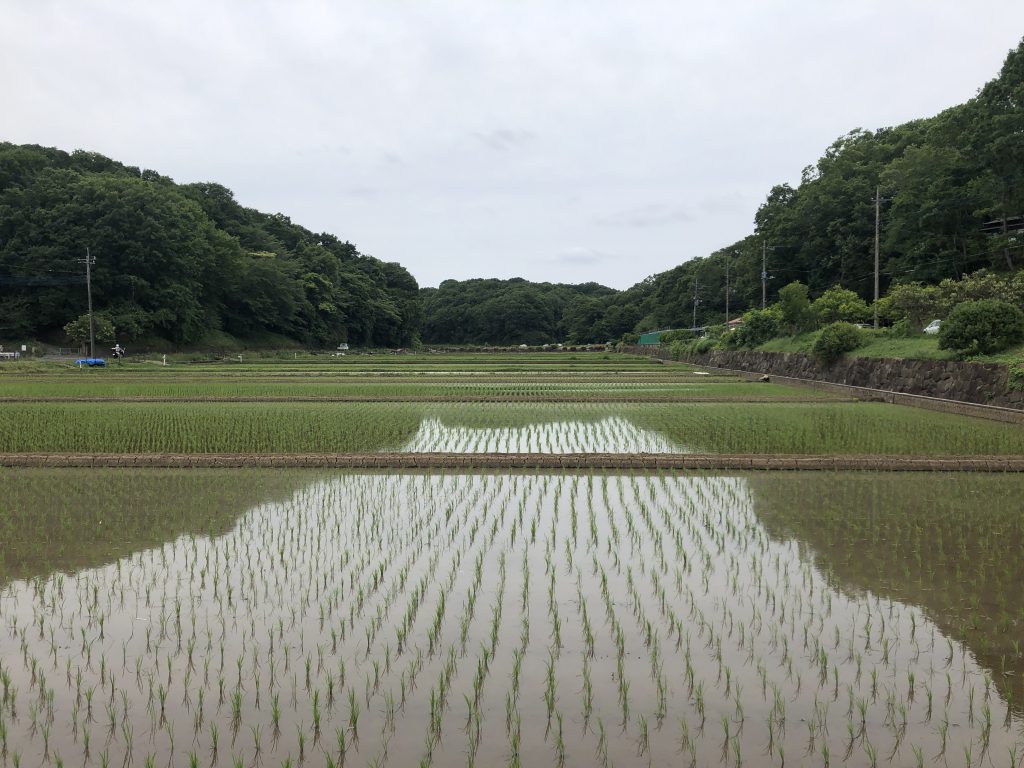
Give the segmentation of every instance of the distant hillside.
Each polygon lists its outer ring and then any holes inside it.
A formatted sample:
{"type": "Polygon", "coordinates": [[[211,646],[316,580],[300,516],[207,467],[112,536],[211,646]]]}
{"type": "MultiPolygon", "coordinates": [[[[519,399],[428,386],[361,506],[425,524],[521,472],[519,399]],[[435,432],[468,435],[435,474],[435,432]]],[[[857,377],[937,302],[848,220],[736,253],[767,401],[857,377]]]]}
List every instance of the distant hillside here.
{"type": "Polygon", "coordinates": [[[240,206],[226,187],[210,183],[180,185],[153,171],[126,166],[94,153],[0,143],[0,339],[61,338],[63,326],[86,311],[85,286],[79,282],[87,246],[95,259],[92,284],[95,310],[113,322],[119,342],[167,342],[188,347],[219,331],[243,338],[282,336],[313,346],[332,346],[340,342],[401,347],[415,341],[420,324],[417,282],[403,267],[360,254],[355,246],[327,233],[315,234],[279,214],[268,214],[240,206]]]}
{"type": "Polygon", "coordinates": [[[983,232],[982,224],[1024,216],[1024,42],[1009,54],[999,75],[969,101],[932,117],[873,131],[856,129],[836,140],[816,163],[805,168],[798,186],[774,186],[754,216],[754,233],[703,258],[694,259],[619,292],[596,284],[570,285],[508,280],[448,281],[422,292],[405,268],[360,254],[354,246],[331,235],[311,233],[283,216],[241,207],[226,188],[216,184],[179,185],[155,172],[129,167],[93,153],[0,143],[0,339],[58,338],[64,325],[84,312],[84,287],[77,283],[86,246],[96,257],[93,288],[97,310],[113,321],[120,341],[155,339],[188,346],[220,331],[246,339],[275,334],[314,346],[331,346],[343,340],[355,345],[406,346],[420,338],[431,343],[493,343],[602,342],[632,331],[689,326],[695,315],[698,325],[722,321],[725,315],[725,272],[730,271],[731,315],[761,304],[762,255],[767,255],[769,303],[786,283],[798,280],[808,285],[813,298],[837,283],[870,300],[873,293],[874,195],[881,188],[881,286],[910,281],[935,282],[981,269],[1012,270],[1024,265],[1024,232],[983,232]]]}
{"type": "Polygon", "coordinates": [[[478,344],[540,344],[567,341],[578,342],[603,341],[618,337],[633,326],[638,318],[630,316],[614,328],[595,321],[595,313],[614,302],[620,292],[594,283],[574,285],[530,282],[516,277],[508,280],[482,279],[442,282],[438,288],[421,288],[423,315],[423,341],[430,343],[478,344]]]}
{"type": "Polygon", "coordinates": [[[883,295],[891,284],[915,281],[933,283],[984,268],[1006,271],[1024,266],[1024,232],[995,235],[981,231],[985,222],[1024,215],[1024,41],[1009,54],[998,77],[984,86],[974,99],[932,117],[873,131],[855,129],[835,141],[815,164],[804,168],[799,186],[775,185],[754,216],[754,233],[703,258],[695,259],[653,277],[640,305],[640,329],[690,326],[696,285],[698,325],[723,320],[725,309],[725,269],[729,261],[732,312],[760,305],[762,256],[767,255],[768,302],[775,300],[778,289],[797,279],[810,287],[812,298],[838,283],[869,300],[873,297],[875,198],[876,186],[881,188],[880,282],[883,295]]]}
{"type": "Polygon", "coordinates": [[[870,301],[873,296],[875,192],[881,188],[881,292],[896,283],[916,281],[934,283],[984,268],[1006,271],[1024,266],[1024,232],[995,235],[982,232],[983,223],[1024,214],[1024,42],[1009,54],[998,77],[983,87],[976,98],[929,118],[871,132],[857,128],[836,140],[816,163],[804,169],[799,186],[776,185],[756,212],[753,233],[710,254],[651,277],[624,292],[564,286],[503,281],[467,281],[424,292],[425,339],[470,341],[565,340],[585,342],[619,338],[624,332],[691,326],[696,296],[698,326],[725,320],[727,267],[731,289],[730,315],[761,305],[762,256],[767,256],[767,302],[775,301],[779,288],[795,280],[808,285],[813,298],[837,283],[870,301]]]}

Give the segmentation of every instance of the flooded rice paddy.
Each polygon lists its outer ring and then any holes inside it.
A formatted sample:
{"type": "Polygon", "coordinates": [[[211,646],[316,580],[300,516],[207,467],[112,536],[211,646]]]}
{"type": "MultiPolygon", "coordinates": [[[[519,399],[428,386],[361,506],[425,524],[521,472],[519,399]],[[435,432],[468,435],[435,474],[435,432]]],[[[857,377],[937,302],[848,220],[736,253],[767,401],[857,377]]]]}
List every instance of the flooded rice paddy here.
{"type": "Polygon", "coordinates": [[[1024,431],[1018,426],[874,402],[822,402],[806,403],[589,403],[464,403],[303,402],[281,403],[240,402],[136,403],[4,403],[0,409],[0,452],[195,453],[276,453],[397,451],[414,443],[426,450],[449,451],[452,444],[517,445],[545,453],[545,446],[575,445],[583,452],[605,452],[610,445],[637,445],[636,450],[685,445],[685,451],[716,453],[801,454],[1024,455],[1024,431]]]}
{"type": "Polygon", "coordinates": [[[1022,687],[1024,480],[999,475],[773,474],[705,476],[482,474],[370,474],[293,472],[5,470],[0,514],[0,761],[5,765],[375,765],[658,765],[977,765],[1016,766],[1024,753],[1022,687]]]}
{"type": "Polygon", "coordinates": [[[482,453],[487,452],[510,453],[665,453],[690,452],[684,445],[654,431],[639,427],[627,419],[615,415],[591,421],[571,420],[488,427],[473,427],[447,423],[440,418],[429,418],[420,423],[417,433],[399,450],[406,452],[482,453]]]}

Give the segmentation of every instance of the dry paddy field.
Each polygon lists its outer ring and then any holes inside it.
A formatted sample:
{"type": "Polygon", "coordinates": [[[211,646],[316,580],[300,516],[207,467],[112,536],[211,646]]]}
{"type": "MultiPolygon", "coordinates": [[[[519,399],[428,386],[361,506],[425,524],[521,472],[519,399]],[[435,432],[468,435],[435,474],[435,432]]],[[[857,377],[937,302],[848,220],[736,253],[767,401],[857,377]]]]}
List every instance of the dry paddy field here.
{"type": "MultiPolygon", "coordinates": [[[[1024,473],[747,472],[474,470],[443,465],[430,471],[0,468],[0,766],[964,766],[1020,766],[1024,757],[1024,473]]],[[[500,453],[717,454],[906,457],[1022,456],[1022,428],[745,382],[626,357],[569,355],[361,358],[84,371],[5,371],[0,379],[0,448],[9,465],[28,452],[184,453],[334,451],[493,456],[500,453]],[[487,388],[544,396],[576,389],[579,401],[473,402],[459,397],[487,388]],[[373,399],[418,388],[444,401],[373,399]],[[687,403],[692,387],[724,399],[687,403]],[[345,386],[366,402],[331,400],[345,386]],[[246,402],[202,402],[209,396],[246,396],[246,402]],[[102,398],[102,402],[42,401],[59,397],[102,398]],[[666,390],[679,401],[648,401],[666,390]]]]}

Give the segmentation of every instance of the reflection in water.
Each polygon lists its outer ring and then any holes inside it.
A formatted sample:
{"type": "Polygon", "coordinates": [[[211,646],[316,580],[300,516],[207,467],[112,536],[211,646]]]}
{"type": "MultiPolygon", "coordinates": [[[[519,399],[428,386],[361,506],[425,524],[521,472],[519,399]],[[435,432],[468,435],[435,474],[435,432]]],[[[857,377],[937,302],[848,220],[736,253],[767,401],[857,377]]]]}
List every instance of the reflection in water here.
{"type": "Polygon", "coordinates": [[[440,418],[425,418],[416,434],[400,450],[406,452],[448,452],[471,453],[491,452],[510,453],[661,453],[686,452],[685,447],[655,432],[638,427],[626,418],[614,416],[591,420],[543,421],[512,426],[475,427],[449,424],[440,418]]]}
{"type": "Polygon", "coordinates": [[[751,476],[750,482],[759,518],[773,538],[796,539],[837,588],[919,605],[945,634],[969,646],[1018,712],[1024,711],[1024,537],[1024,480],[1020,476],[964,473],[930,474],[809,473],[783,476],[766,473],[751,476]]]}
{"type": "MultiPolygon", "coordinates": [[[[101,565],[0,587],[0,711],[9,752],[25,764],[178,764],[442,765],[574,764],[659,765],[913,765],[920,760],[1005,764],[1022,725],[972,653],[912,603],[835,585],[792,538],[776,536],[761,520],[762,478],[573,475],[301,474],[281,471],[281,485],[220,532],[163,541],[101,565]]],[[[787,498],[797,506],[813,488],[792,484],[787,498]]],[[[191,497],[197,516],[213,506],[191,497]]]]}
{"type": "Polygon", "coordinates": [[[182,535],[213,536],[228,532],[242,513],[258,502],[286,498],[295,488],[309,481],[312,473],[280,473],[243,470],[222,470],[8,469],[0,470],[0,588],[11,580],[45,577],[55,570],[70,571],[101,565],[174,539],[182,535]]]}

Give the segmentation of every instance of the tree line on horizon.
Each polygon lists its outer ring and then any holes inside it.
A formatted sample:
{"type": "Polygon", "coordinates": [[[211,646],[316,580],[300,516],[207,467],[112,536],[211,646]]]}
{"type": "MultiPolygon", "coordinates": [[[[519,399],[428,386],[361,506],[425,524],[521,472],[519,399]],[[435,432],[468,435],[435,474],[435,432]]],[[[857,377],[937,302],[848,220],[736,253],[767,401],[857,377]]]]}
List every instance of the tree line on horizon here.
{"type": "Polygon", "coordinates": [[[837,285],[871,301],[874,284],[875,195],[880,197],[880,283],[883,296],[892,286],[957,279],[981,269],[1012,272],[1024,266],[1024,231],[1013,231],[1011,224],[1024,215],[1024,41],[1007,56],[999,75],[967,102],[931,117],[873,131],[855,129],[833,142],[815,164],[805,167],[798,185],[776,184],[754,216],[754,232],[732,244],[648,278],[621,292],[592,282],[574,285],[498,279],[446,280],[436,288],[421,288],[404,267],[362,254],[352,244],[327,233],[313,233],[280,214],[268,214],[238,205],[229,189],[215,183],[177,184],[153,171],[128,166],[94,153],[0,143],[0,337],[53,339],[82,313],[81,261],[87,244],[97,258],[92,277],[95,307],[124,340],[167,342],[188,347],[220,334],[251,340],[284,338],[312,346],[409,346],[417,343],[490,344],[599,343],[646,330],[721,323],[726,317],[726,271],[729,275],[731,316],[762,306],[762,258],[767,266],[767,303],[775,302],[782,287],[799,281],[814,299],[837,285]]]}

